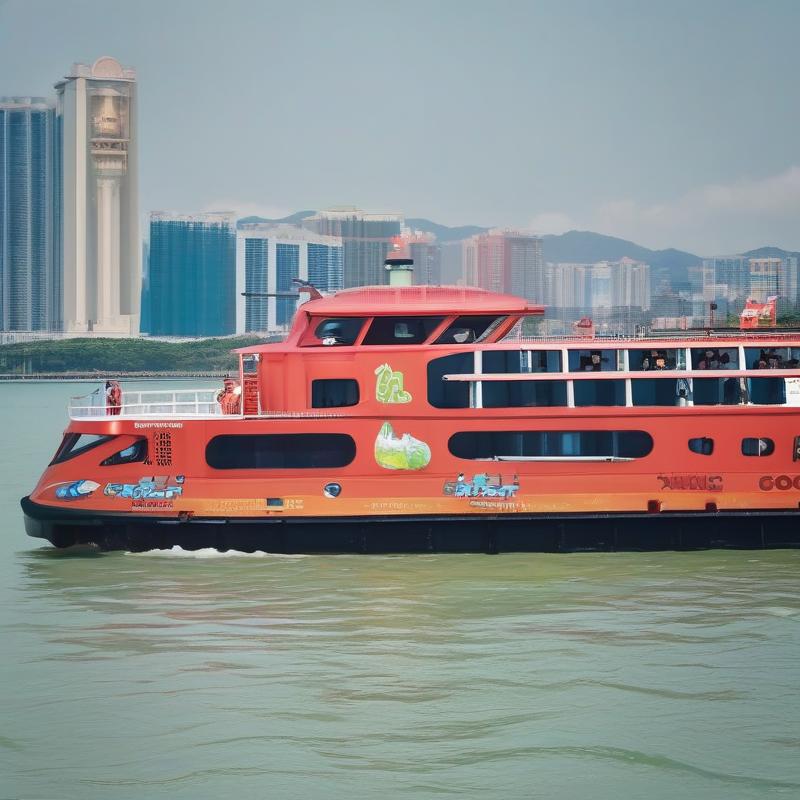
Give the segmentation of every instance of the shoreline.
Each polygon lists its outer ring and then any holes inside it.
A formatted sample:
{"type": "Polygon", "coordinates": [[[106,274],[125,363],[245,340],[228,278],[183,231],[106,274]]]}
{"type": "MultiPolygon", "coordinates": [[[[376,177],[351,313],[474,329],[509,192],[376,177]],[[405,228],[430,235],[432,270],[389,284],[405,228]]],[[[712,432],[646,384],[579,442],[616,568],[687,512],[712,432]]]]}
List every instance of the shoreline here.
{"type": "Polygon", "coordinates": [[[150,380],[157,381],[169,379],[178,380],[221,379],[237,371],[186,372],[170,371],[160,372],[113,372],[109,371],[52,373],[8,374],[0,374],[0,383],[63,382],[86,382],[111,380],[150,380]]]}

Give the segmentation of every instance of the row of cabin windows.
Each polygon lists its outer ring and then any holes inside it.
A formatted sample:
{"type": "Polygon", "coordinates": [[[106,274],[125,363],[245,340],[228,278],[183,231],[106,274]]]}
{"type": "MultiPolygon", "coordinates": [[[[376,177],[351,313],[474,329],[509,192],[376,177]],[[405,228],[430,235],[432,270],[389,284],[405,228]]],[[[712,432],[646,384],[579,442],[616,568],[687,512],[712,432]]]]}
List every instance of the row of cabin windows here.
{"type": "MultiPolygon", "coordinates": [[[[557,458],[634,459],[649,455],[653,447],[653,438],[645,431],[479,431],[459,432],[449,438],[448,451],[457,458],[472,460],[552,459],[557,458]]],[[[345,434],[261,434],[251,435],[233,434],[214,437],[206,446],[206,461],[214,469],[271,469],[340,468],[348,465],[355,459],[356,445],[352,437],[345,434]]],[[[66,435],[52,463],[61,463],[118,437],[114,436],[70,433],[66,435]]],[[[146,461],[148,440],[142,438],[101,461],[101,465],[109,466],[146,461]]],[[[765,457],[775,453],[775,441],[766,437],[746,437],[741,440],[741,453],[745,456],[765,457]]],[[[688,439],[688,449],[694,453],[709,456],[714,452],[714,440],[708,436],[688,439]]],[[[800,460],[800,435],[794,439],[793,460],[800,460]]]]}
{"type": "MultiPolygon", "coordinates": [[[[562,459],[632,460],[646,457],[653,451],[653,437],[645,431],[631,430],[596,431],[576,430],[518,430],[514,431],[466,431],[453,434],[448,440],[448,450],[455,457],[466,460],[555,460],[562,459]]],[[[355,459],[356,445],[351,436],[344,434],[266,434],[248,435],[237,434],[216,436],[207,444],[206,461],[214,469],[265,469],[340,468],[349,465],[355,459]]],[[[767,438],[748,437],[741,440],[741,451],[743,456],[768,456],[775,452],[774,440],[767,438]]],[[[713,451],[713,440],[707,437],[688,439],[690,451],[709,456],[713,451]]],[[[795,461],[800,455],[800,436],[795,441],[795,461]]]]}
{"type": "MultiPolygon", "coordinates": [[[[686,370],[686,348],[632,348],[626,349],[590,348],[570,349],[568,353],[568,372],[619,371],[627,369],[637,371],[686,370]]],[[[691,368],[695,370],[760,369],[790,369],[800,367],[800,347],[744,347],[744,364],[739,364],[739,349],[735,347],[709,347],[691,348],[691,368]]],[[[362,341],[362,345],[417,345],[425,343],[444,320],[445,316],[381,316],[373,319],[362,341]]],[[[483,357],[492,356],[484,367],[485,372],[561,372],[561,353],[557,351],[487,352],[483,357]]],[[[462,315],[434,340],[432,344],[468,344],[483,341],[508,318],[500,315],[462,315]]],[[[367,317],[341,317],[321,320],[315,327],[313,344],[346,346],[356,344],[367,321],[367,317]]]]}
{"type": "MultiPolygon", "coordinates": [[[[695,405],[736,405],[745,400],[758,405],[780,405],[786,403],[786,387],[784,378],[693,378],[691,384],[687,378],[680,377],[674,380],[665,378],[633,378],[631,382],[632,402],[633,406],[675,406],[690,401],[695,405]]],[[[556,379],[545,381],[481,381],[481,404],[483,408],[567,406],[567,383],[556,379]]],[[[472,374],[475,370],[473,353],[458,353],[430,361],[427,370],[429,403],[436,408],[466,408],[476,406],[474,383],[463,381],[444,381],[443,376],[449,374],[472,374]]],[[[528,372],[559,372],[561,354],[557,351],[488,351],[481,355],[481,372],[488,375],[505,373],[522,374],[528,372]]],[[[582,380],[573,382],[575,407],[596,406],[626,406],[625,379],[582,380]]]]}
{"type": "MultiPolygon", "coordinates": [[[[445,316],[381,316],[374,318],[362,341],[362,345],[416,345],[424,343],[445,320],[445,316]]],[[[492,333],[508,317],[495,315],[471,315],[459,317],[442,332],[432,344],[466,344],[480,342],[492,333]]],[[[367,318],[343,317],[325,319],[319,322],[313,332],[317,341],[311,343],[329,346],[347,346],[356,344],[367,318]]]]}
{"type": "MultiPolygon", "coordinates": [[[[773,455],[775,449],[775,443],[771,438],[763,437],[746,437],[741,440],[741,452],[743,456],[762,457],[773,455]]],[[[714,440],[708,437],[690,438],[688,445],[691,452],[708,456],[712,455],[714,448],[714,440]]],[[[800,437],[796,437],[793,455],[793,460],[797,461],[800,457],[800,437]]]]}
{"type": "MultiPolygon", "coordinates": [[[[633,406],[673,406],[690,399],[697,405],[735,405],[740,403],[744,394],[738,379],[694,379],[692,391],[687,380],[634,380],[631,385],[633,406]]],[[[482,408],[541,407],[567,407],[567,382],[555,380],[551,381],[482,381],[482,408]]],[[[312,381],[311,407],[316,409],[350,407],[357,405],[360,400],[359,383],[354,379],[316,379],[312,381]]],[[[626,406],[625,385],[623,380],[583,381],[573,384],[575,407],[604,406],[626,406]]],[[[471,384],[463,382],[441,382],[441,386],[429,385],[429,402],[437,408],[467,408],[472,405],[471,384]]],[[[774,404],[781,405],[787,401],[784,379],[749,379],[747,393],[751,403],[762,405],[774,404]]]]}
{"type": "MultiPolygon", "coordinates": [[[[746,399],[757,405],[781,405],[786,403],[786,386],[783,378],[694,378],[690,386],[687,379],[632,379],[632,406],[673,406],[689,400],[695,405],[736,405],[746,399]]],[[[482,381],[482,406],[486,408],[567,406],[567,381],[511,381],[482,381]]],[[[436,408],[467,408],[473,405],[472,386],[469,382],[445,382],[442,375],[472,373],[475,368],[473,352],[455,354],[431,361],[428,365],[428,400],[436,408]]],[[[483,351],[481,358],[481,370],[485,375],[561,372],[561,351],[483,351]]],[[[574,381],[574,406],[626,406],[624,379],[574,381]]],[[[347,407],[357,405],[360,399],[358,383],[355,379],[313,379],[311,408],[347,407]]],[[[630,368],[640,370],[642,361],[657,358],[653,354],[681,353],[685,351],[640,351],[629,351],[637,357],[630,368]]],[[[752,348],[760,363],[766,363],[761,356],[769,353],[773,358],[772,363],[784,368],[787,362],[777,360],[776,347],[766,351],[752,348]]],[[[570,351],[570,362],[581,363],[587,358],[583,351],[570,351]]],[[[611,352],[616,359],[622,351],[599,351],[602,360],[611,352]]],[[[779,348],[790,355],[798,348],[779,348]]]]}

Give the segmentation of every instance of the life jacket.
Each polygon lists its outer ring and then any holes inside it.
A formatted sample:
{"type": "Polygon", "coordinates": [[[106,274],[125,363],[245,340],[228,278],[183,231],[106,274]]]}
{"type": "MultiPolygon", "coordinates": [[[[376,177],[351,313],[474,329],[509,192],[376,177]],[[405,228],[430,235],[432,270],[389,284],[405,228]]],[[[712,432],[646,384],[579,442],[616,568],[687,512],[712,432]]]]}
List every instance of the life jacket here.
{"type": "Polygon", "coordinates": [[[224,381],[224,389],[217,394],[217,398],[223,414],[239,414],[241,397],[240,390],[237,382],[232,379],[226,378],[224,381]]]}

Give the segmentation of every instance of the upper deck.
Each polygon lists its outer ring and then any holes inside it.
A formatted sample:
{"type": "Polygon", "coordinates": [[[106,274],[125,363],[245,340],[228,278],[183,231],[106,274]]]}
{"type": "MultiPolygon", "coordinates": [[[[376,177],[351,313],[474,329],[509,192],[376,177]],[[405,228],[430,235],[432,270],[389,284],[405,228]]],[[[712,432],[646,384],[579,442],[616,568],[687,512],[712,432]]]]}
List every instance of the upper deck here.
{"type": "MultiPolygon", "coordinates": [[[[524,318],[543,314],[544,309],[519,298],[467,287],[383,286],[347,290],[301,304],[285,341],[240,349],[239,398],[220,397],[216,390],[179,390],[172,392],[123,392],[121,407],[109,407],[102,393],[75,399],[69,410],[73,419],[124,417],[140,419],[242,417],[281,418],[385,414],[393,404],[392,413],[436,415],[438,409],[584,408],[593,406],[800,405],[800,335],[796,332],[756,331],[700,331],[646,338],[542,337],[525,335],[524,318]],[[377,383],[398,380],[413,384],[414,400],[382,401],[377,383]]],[[[413,396],[401,388],[400,397],[413,396]]]]}

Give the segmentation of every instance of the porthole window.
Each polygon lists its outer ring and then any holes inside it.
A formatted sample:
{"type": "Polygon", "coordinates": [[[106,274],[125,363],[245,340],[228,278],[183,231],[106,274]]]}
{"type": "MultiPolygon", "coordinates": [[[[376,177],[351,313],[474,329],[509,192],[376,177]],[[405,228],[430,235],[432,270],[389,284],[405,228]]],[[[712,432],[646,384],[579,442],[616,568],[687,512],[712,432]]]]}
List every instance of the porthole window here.
{"type": "Polygon", "coordinates": [[[714,445],[714,439],[707,437],[699,437],[697,438],[692,438],[688,440],[688,447],[691,452],[702,455],[709,456],[713,453],[714,445]]]}
{"type": "Polygon", "coordinates": [[[761,457],[771,455],[774,451],[774,443],[772,439],[768,438],[761,438],[750,437],[742,439],[741,449],[742,455],[749,456],[761,457]]]}

